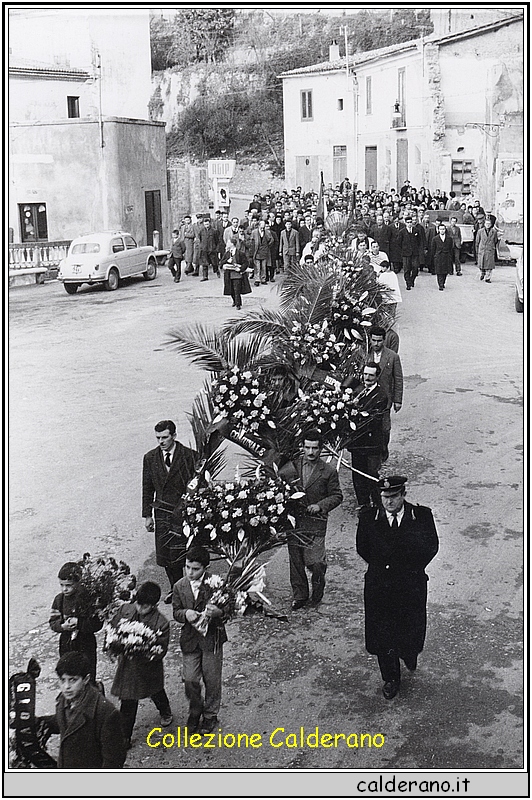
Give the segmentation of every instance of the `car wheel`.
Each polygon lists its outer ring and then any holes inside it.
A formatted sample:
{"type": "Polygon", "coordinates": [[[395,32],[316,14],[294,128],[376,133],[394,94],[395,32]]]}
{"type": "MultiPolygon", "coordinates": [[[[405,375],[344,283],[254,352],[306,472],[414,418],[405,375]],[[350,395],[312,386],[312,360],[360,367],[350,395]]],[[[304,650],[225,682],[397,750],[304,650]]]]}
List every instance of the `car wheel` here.
{"type": "Polygon", "coordinates": [[[516,289],[515,296],[515,308],[516,312],[521,313],[523,313],[524,307],[523,301],[521,300],[520,299],[516,289]]]}
{"type": "Polygon", "coordinates": [[[67,293],[71,295],[75,294],[76,293],[78,288],[79,288],[79,284],[65,283],[64,284],[64,288],[67,293]]]}
{"type": "Polygon", "coordinates": [[[150,260],[147,265],[147,268],[143,275],[146,281],[151,281],[155,279],[157,275],[157,268],[156,263],[152,260],[150,260]]]}
{"type": "Polygon", "coordinates": [[[119,274],[117,268],[112,268],[109,273],[107,280],[104,283],[104,287],[106,291],[114,291],[118,288],[119,284],[119,274]]]}

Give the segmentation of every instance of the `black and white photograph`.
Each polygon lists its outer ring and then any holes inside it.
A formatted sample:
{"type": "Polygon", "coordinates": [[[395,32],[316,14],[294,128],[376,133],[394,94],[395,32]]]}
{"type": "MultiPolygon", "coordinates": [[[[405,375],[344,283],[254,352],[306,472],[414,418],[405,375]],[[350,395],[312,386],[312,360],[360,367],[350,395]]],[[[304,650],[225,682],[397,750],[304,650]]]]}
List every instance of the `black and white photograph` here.
{"type": "Polygon", "coordinates": [[[6,70],[5,221],[8,234],[8,284],[5,288],[6,347],[6,679],[7,706],[5,796],[152,795],[154,773],[173,794],[191,795],[234,796],[526,796],[525,597],[527,307],[525,265],[527,4],[335,5],[145,5],[5,3],[6,70]]]}

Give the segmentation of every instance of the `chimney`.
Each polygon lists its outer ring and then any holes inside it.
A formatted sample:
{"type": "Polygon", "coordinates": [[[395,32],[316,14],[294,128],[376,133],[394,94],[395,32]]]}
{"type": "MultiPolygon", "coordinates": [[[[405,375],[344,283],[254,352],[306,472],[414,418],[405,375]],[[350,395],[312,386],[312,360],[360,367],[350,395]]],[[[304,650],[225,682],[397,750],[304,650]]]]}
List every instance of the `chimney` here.
{"type": "Polygon", "coordinates": [[[340,58],[340,54],[339,45],[337,41],[333,40],[329,47],[329,61],[332,62],[337,60],[340,58]]]}

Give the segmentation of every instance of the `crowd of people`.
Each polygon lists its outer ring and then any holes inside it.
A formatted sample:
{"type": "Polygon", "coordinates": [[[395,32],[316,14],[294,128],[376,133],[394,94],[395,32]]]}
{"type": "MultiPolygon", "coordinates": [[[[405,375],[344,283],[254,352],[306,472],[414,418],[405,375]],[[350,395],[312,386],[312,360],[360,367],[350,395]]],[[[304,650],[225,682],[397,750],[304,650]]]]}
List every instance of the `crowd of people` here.
{"type": "MultiPolygon", "coordinates": [[[[352,216],[354,233],[348,249],[353,262],[371,266],[385,288],[391,318],[401,297],[397,276],[402,271],[407,291],[413,289],[420,269],[436,275],[438,288],[443,291],[447,274],[462,275],[460,223],[475,226],[475,253],[482,281],[490,282],[497,240],[491,215],[486,215],[477,200],[470,207],[436,190],[433,194],[404,185],[398,193],[360,192],[347,179],[337,187],[325,187],[321,195],[294,190],[255,196],[242,220],[223,211],[193,219],[188,214],[175,230],[168,266],[179,283],[183,261],[186,274],[206,279],[224,274],[224,291],[240,309],[243,295],[304,263],[316,263],[327,253],[331,237],[324,220],[333,212],[352,216]],[[431,211],[448,216],[433,225],[431,211]]],[[[366,650],[377,656],[386,700],[394,698],[401,686],[401,662],[412,672],[425,642],[427,585],[426,567],[438,552],[438,539],[431,509],[406,502],[406,476],[380,476],[389,455],[392,410],[398,414],[403,404],[403,379],[397,331],[374,325],[369,332],[369,348],[360,374],[344,381],[341,387],[355,390],[357,407],[370,421],[348,447],[353,487],[358,509],[357,552],[367,564],[364,593],[366,650]]],[[[79,565],[68,561],[57,574],[61,590],[52,603],[50,627],[59,637],[58,675],[61,690],[55,715],[48,718],[48,731],[61,734],[59,768],[121,768],[131,743],[140,699],[151,698],[160,714],[160,728],[168,728],[174,720],[164,681],[163,661],[169,648],[170,622],[158,609],[162,587],[150,580],[140,585],[132,602],[124,602],[111,624],[138,623],[151,629],[156,641],[153,657],[120,655],[111,691],[120,701],[119,712],[104,696],[103,686],[97,679],[96,633],[103,627],[99,616],[78,608],[79,565]]],[[[217,726],[222,693],[223,644],[227,639],[224,612],[211,601],[216,583],[211,583],[209,549],[195,545],[188,549],[183,527],[183,499],[197,468],[197,453],[177,441],[175,423],[164,419],[154,427],[158,445],[143,457],[142,514],[146,530],[155,532],[156,563],[166,571],[170,589],[163,602],[172,604],[174,620],[180,625],[184,688],[189,705],[186,726],[190,734],[210,734],[217,726]],[[200,617],[207,620],[203,634],[196,626],[200,617]]],[[[328,514],[344,501],[336,468],[322,459],[322,435],[316,430],[305,430],[299,457],[284,465],[278,473],[304,496],[294,532],[288,534],[289,576],[293,611],[321,605],[326,585],[327,561],[325,543],[328,514]]]]}
{"type": "MultiPolygon", "coordinates": [[[[234,248],[247,259],[246,273],[251,279],[238,296],[238,286],[232,291],[232,280],[242,280],[235,272],[225,281],[224,292],[233,296],[235,307],[241,308],[241,295],[259,286],[275,282],[276,276],[297,264],[317,262],[326,250],[325,220],[333,212],[351,215],[355,228],[353,255],[371,253],[373,241],[379,246],[372,254],[372,261],[377,267],[377,257],[389,272],[403,273],[406,291],[413,290],[418,273],[424,270],[437,276],[437,287],[444,291],[447,274],[461,276],[467,253],[478,263],[480,280],[490,283],[496,259],[498,239],[495,215],[486,212],[477,198],[468,204],[458,199],[452,190],[448,195],[437,188],[433,193],[422,187],[416,190],[407,179],[398,192],[360,191],[347,178],[335,187],[330,184],[320,192],[303,192],[301,188],[254,195],[243,218],[231,217],[228,209],[216,210],[212,219],[210,213],[197,215],[194,223],[191,215],[185,215],[180,225],[173,230],[171,250],[167,263],[175,282],[180,282],[184,263],[184,273],[207,281],[210,275],[221,277],[220,267],[227,263],[226,252],[234,248]],[[471,226],[471,236],[463,242],[461,226],[471,226]]],[[[241,259],[239,272],[244,272],[241,259]]]]}

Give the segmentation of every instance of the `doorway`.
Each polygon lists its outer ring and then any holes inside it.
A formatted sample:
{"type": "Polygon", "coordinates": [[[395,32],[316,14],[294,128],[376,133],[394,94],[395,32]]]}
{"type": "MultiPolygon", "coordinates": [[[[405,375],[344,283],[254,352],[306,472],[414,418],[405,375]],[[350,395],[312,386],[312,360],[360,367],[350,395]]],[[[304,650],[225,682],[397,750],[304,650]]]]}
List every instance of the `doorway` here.
{"type": "Polygon", "coordinates": [[[397,164],[396,185],[398,190],[403,186],[404,181],[408,179],[408,139],[397,139],[397,164]]]}
{"type": "Polygon", "coordinates": [[[365,146],[365,187],[366,191],[377,188],[377,146],[365,146]]]}
{"type": "Polygon", "coordinates": [[[159,190],[145,192],[146,225],[147,237],[147,244],[153,245],[153,233],[155,229],[159,232],[159,249],[163,248],[162,214],[161,216],[161,194],[159,190]]]}

